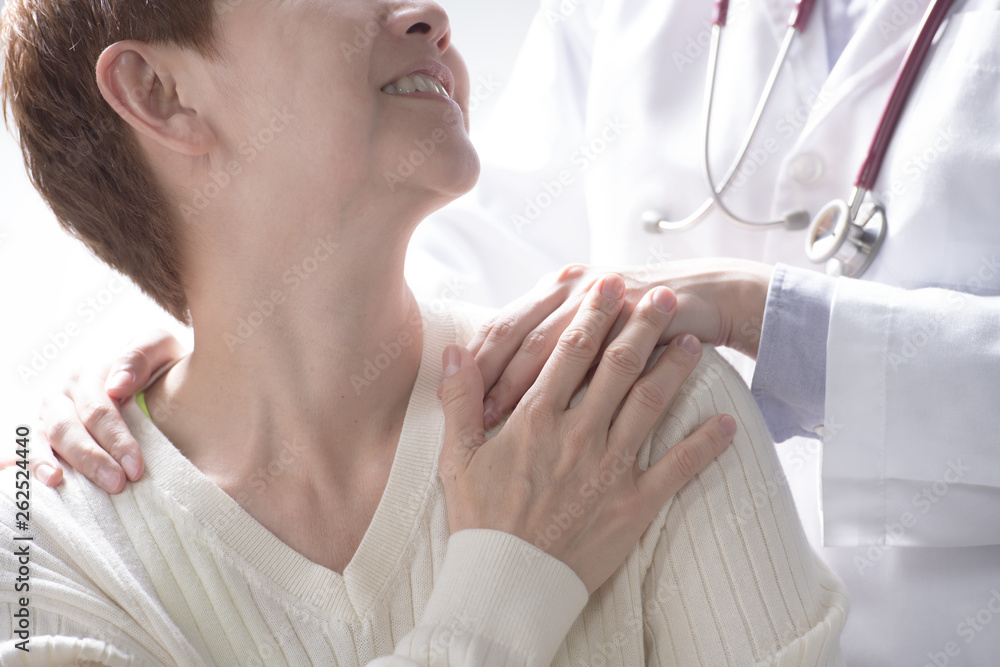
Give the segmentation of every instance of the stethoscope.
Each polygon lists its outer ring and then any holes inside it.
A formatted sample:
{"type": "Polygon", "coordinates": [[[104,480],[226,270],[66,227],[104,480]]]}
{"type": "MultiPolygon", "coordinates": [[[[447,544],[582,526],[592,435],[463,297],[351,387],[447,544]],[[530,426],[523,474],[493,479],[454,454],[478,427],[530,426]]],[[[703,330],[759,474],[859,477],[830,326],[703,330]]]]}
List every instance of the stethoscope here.
{"type": "Polygon", "coordinates": [[[785,214],[780,220],[748,221],[734,214],[721,199],[741,165],[758,129],[760,121],[771,98],[774,85],[796,35],[803,31],[813,8],[814,0],[795,0],[785,36],[752,118],[750,126],[735,159],[719,185],[711,174],[709,154],[709,137],[721,34],[727,18],[729,0],[714,0],[712,30],[703,117],[703,170],[710,195],[698,209],[682,220],[672,221],[653,211],[643,214],[643,225],[650,232],[678,231],[690,228],[703,219],[713,206],[737,226],[752,229],[763,229],[781,225],[792,231],[808,228],[805,253],[813,263],[827,262],[827,273],[858,278],[869,268],[884,242],[887,232],[885,209],[877,203],[864,203],[865,197],[875,184],[887,149],[921,66],[936,34],[954,0],[933,0],[905,57],[865,160],[855,182],[849,199],[829,202],[811,221],[807,210],[798,210],[785,214]]]}

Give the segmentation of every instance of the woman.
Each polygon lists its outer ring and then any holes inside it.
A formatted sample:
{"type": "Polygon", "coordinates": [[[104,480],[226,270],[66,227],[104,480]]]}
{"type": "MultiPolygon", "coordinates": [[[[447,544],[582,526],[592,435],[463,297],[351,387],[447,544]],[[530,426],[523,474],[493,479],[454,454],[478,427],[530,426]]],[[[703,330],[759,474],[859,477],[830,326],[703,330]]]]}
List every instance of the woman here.
{"type": "MultiPolygon", "coordinates": [[[[447,17],[435,3],[368,0],[209,3],[19,0],[7,6],[5,86],[32,178],[63,224],[195,330],[195,349],[124,409],[148,467],[143,479],[112,499],[74,473],[59,492],[35,487],[30,606],[14,596],[17,559],[4,552],[3,604],[12,629],[0,650],[3,664],[576,664],[826,664],[839,662],[838,638],[847,608],[839,584],[808,550],[759,414],[737,375],[711,350],[705,356],[691,337],[675,341],[641,374],[677,303],[665,288],[648,294],[603,356],[585,390],[579,390],[622,308],[625,286],[617,275],[600,279],[541,377],[503,429],[486,442],[482,419],[483,385],[465,344],[485,316],[473,312],[421,313],[402,277],[407,240],[421,218],[473,186],[479,165],[467,135],[468,76],[450,41],[447,17]],[[18,608],[34,614],[29,653],[18,648],[18,608]],[[710,464],[733,435],[734,447],[710,464]]],[[[5,538],[16,537],[14,505],[3,503],[5,538]]]]}

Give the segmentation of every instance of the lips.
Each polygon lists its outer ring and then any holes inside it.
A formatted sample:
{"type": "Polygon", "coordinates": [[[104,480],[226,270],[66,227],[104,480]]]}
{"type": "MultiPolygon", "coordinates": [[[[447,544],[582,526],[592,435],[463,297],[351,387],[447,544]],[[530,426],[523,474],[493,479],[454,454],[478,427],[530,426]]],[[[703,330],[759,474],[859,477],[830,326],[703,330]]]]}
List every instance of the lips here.
{"type": "Polygon", "coordinates": [[[396,81],[385,85],[381,90],[386,93],[397,95],[404,95],[416,92],[427,92],[436,93],[444,96],[450,98],[445,86],[436,78],[428,74],[422,73],[414,73],[410,75],[402,77],[396,81]]]}

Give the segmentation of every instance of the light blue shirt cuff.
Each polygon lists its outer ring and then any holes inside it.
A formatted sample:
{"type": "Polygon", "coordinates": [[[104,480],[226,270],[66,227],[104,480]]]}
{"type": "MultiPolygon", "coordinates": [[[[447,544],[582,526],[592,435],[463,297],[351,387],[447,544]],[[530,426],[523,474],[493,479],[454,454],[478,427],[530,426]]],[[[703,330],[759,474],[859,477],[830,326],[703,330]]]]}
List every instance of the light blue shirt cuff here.
{"type": "Polygon", "coordinates": [[[824,421],[827,347],[835,279],[813,271],[778,265],[771,280],[767,297],[757,361],[752,383],[752,391],[762,411],[774,441],[781,442],[795,436],[817,437],[815,429],[824,421]]]}

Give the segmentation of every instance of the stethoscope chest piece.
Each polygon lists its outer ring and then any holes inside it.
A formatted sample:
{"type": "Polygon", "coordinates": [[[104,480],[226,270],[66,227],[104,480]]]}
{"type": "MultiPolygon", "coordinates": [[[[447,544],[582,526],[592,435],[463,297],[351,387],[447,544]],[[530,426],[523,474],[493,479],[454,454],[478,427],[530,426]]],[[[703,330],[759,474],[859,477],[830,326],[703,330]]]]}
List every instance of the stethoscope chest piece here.
{"type": "Polygon", "coordinates": [[[883,208],[875,203],[862,206],[857,217],[852,220],[852,212],[845,200],[836,200],[821,209],[810,225],[806,243],[806,254],[811,261],[817,263],[827,262],[826,272],[831,275],[858,278],[867,271],[884,242],[887,231],[886,217],[883,208]]]}

